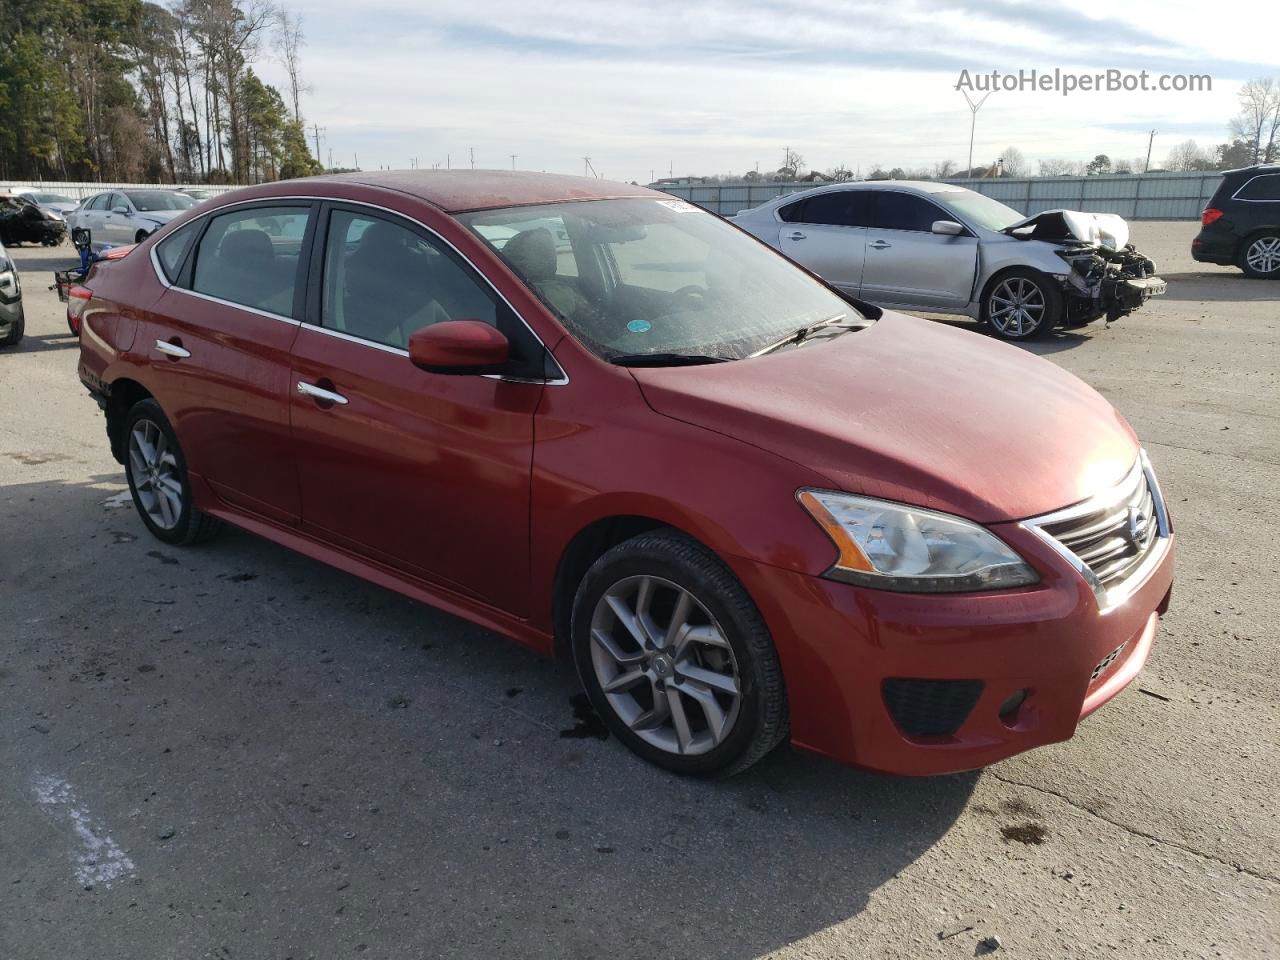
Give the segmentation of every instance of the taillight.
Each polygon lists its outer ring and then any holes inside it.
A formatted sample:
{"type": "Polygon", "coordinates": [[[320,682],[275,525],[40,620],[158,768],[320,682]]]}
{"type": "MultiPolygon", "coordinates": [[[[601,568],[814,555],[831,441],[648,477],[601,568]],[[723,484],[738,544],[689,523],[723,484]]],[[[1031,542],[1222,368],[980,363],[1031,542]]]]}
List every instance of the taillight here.
{"type": "Polygon", "coordinates": [[[1215,222],[1223,216],[1223,212],[1219,209],[1211,207],[1207,207],[1202,213],[1202,226],[1207,226],[1215,222]]]}
{"type": "Polygon", "coordinates": [[[98,259],[104,261],[113,261],[121,259],[128,255],[136,246],[136,244],[130,244],[109,248],[99,254],[98,259]]]}
{"type": "Polygon", "coordinates": [[[89,288],[79,285],[72,285],[67,292],[67,320],[69,328],[74,335],[78,337],[81,332],[83,313],[93,295],[89,288]]]}

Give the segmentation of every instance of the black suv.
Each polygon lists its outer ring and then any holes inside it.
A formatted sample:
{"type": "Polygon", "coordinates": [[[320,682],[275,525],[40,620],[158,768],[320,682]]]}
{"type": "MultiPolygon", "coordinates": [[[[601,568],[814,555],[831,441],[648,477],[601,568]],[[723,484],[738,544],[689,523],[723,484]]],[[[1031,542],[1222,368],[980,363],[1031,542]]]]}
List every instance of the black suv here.
{"type": "Polygon", "coordinates": [[[1250,277],[1280,278],[1280,164],[1266,164],[1224,172],[1222,182],[1202,214],[1202,228],[1192,243],[1192,256],[1196,261],[1238,266],[1250,277]]]}

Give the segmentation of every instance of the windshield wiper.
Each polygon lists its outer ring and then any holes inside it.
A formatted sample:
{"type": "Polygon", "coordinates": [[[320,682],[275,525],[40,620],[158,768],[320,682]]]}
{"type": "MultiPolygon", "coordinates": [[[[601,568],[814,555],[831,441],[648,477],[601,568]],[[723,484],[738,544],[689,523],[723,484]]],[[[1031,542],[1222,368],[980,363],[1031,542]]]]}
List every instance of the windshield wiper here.
{"type": "Polygon", "coordinates": [[[666,352],[624,354],[609,359],[611,364],[628,367],[656,367],[701,365],[726,362],[731,358],[715,356],[666,352]]]}
{"type": "Polygon", "coordinates": [[[801,343],[820,330],[833,327],[843,331],[864,328],[867,324],[862,320],[846,323],[839,323],[847,319],[847,314],[841,313],[817,322],[803,326],[785,337],[749,355],[752,358],[767,354],[783,347],[801,343]]]}

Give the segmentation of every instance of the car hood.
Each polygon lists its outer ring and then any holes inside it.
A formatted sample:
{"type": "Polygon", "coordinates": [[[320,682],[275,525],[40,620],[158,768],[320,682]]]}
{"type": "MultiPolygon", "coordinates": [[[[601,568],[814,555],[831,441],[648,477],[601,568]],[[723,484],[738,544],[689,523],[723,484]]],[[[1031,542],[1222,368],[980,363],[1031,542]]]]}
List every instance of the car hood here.
{"type": "Polygon", "coordinates": [[[1103,397],[1070,373],[1024,350],[970,332],[887,311],[879,321],[864,330],[753,359],[694,367],[630,369],[650,406],[661,414],[743,440],[816,471],[835,489],[928,507],[989,523],[1028,518],[1078,502],[1120,481],[1138,456],[1138,443],[1129,425],[1103,397]]]}
{"type": "Polygon", "coordinates": [[[1107,247],[1114,250],[1123,249],[1129,242],[1129,228],[1127,222],[1119,215],[1056,209],[1041,212],[1011,225],[1001,231],[1012,236],[1052,242],[1074,241],[1107,247]]]}
{"type": "Polygon", "coordinates": [[[54,202],[40,205],[42,208],[52,210],[64,216],[79,208],[79,204],[72,202],[54,202]]]}

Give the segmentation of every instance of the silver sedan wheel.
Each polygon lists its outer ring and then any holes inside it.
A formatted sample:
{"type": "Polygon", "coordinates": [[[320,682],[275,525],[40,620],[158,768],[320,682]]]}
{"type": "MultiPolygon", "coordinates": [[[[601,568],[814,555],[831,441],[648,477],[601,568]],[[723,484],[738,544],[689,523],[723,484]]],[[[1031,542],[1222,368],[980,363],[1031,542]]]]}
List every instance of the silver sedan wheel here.
{"type": "Polygon", "coordinates": [[[176,456],[169,448],[166,435],[159,425],[149,419],[138,419],[130,432],[128,453],[130,474],[141,506],[149,519],[159,528],[169,530],[177,526],[182,513],[183,497],[176,456]]]}
{"type": "Polygon", "coordinates": [[[591,623],[591,656],[594,672],[607,701],[620,720],[646,742],[666,752],[686,756],[706,753],[724,741],[734,728],[741,710],[740,674],[729,640],[715,618],[689,591],[668,580],[648,575],[624,578],[611,586],[597,603],[591,623]]]}
{"type": "Polygon", "coordinates": [[[1270,236],[1264,236],[1254,241],[1247,250],[1246,257],[1247,262],[1252,269],[1260,273],[1271,273],[1280,270],[1280,237],[1270,236]]]}
{"type": "Polygon", "coordinates": [[[990,294],[988,313],[990,324],[1001,334],[1014,337],[1023,337],[1035,332],[1043,321],[1046,308],[1044,293],[1036,283],[1024,277],[1011,277],[1000,282],[990,294]]]}

